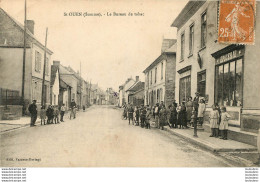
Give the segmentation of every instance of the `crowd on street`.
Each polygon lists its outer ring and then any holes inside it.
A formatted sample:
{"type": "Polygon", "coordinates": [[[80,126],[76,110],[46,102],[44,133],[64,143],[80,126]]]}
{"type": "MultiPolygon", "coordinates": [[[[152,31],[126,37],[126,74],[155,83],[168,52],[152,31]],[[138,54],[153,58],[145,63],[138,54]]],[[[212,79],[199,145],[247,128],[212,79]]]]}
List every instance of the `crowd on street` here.
{"type": "MultiPolygon", "coordinates": [[[[54,105],[49,105],[47,109],[46,109],[44,105],[42,106],[41,107],[39,115],[38,112],[36,103],[36,99],[35,101],[34,99],[32,105],[31,103],[28,109],[30,113],[31,117],[30,127],[36,126],[35,123],[37,119],[38,115],[41,120],[41,125],[52,124],[60,124],[60,122],[64,122],[64,115],[66,110],[65,105],[65,104],[60,105],[62,106],[54,105]]],[[[76,117],[76,112],[78,108],[73,98],[70,107],[70,113],[69,118],[71,119],[75,119],[76,117]]],[[[85,106],[83,106],[83,111],[85,111],[85,106]]]]}
{"type": "MultiPolygon", "coordinates": [[[[166,108],[166,106],[162,100],[161,103],[157,103],[153,106],[147,105],[134,106],[131,104],[124,104],[123,106],[124,110],[122,115],[123,119],[128,120],[130,124],[144,128],[149,129],[152,121],[155,123],[155,127],[164,131],[164,127],[168,125],[171,129],[181,129],[194,128],[194,137],[197,137],[197,126],[203,127],[204,116],[206,108],[205,97],[200,97],[200,93],[196,91],[194,99],[192,97],[188,97],[187,100],[184,100],[179,104],[175,101],[166,108]]],[[[230,116],[226,111],[225,107],[220,108],[218,104],[213,104],[212,109],[210,113],[210,123],[211,133],[210,137],[218,137],[222,139],[227,140],[228,123],[230,116]]]]}

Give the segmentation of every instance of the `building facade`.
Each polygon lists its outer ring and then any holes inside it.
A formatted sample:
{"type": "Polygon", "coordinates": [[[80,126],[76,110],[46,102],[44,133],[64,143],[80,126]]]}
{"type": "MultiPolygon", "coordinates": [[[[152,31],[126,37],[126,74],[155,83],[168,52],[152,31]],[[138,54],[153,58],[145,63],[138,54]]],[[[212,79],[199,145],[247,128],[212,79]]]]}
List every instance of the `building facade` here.
{"type": "MultiPolygon", "coordinates": [[[[259,65],[258,57],[260,56],[259,47],[260,49],[260,41],[256,39],[254,45],[247,45],[225,44],[218,43],[218,19],[219,1],[189,1],[182,11],[174,21],[172,26],[177,28],[177,46],[176,69],[176,99],[178,103],[185,100],[190,96],[195,96],[195,92],[199,92],[202,97],[205,97],[207,104],[207,111],[210,111],[211,104],[217,103],[221,106],[226,106],[227,110],[231,116],[230,125],[241,128],[241,130],[254,132],[258,132],[260,117],[260,94],[259,96],[260,85],[257,80],[260,76],[258,69],[259,65]]],[[[260,36],[260,28],[258,22],[255,22],[255,37],[260,36]]],[[[256,17],[260,15],[259,8],[259,2],[257,2],[256,11],[256,17]]],[[[206,116],[205,120],[209,120],[206,116]]]]}
{"type": "Polygon", "coordinates": [[[128,78],[123,85],[119,86],[119,107],[122,107],[125,103],[128,104],[128,93],[126,92],[135,82],[136,81],[131,78],[128,78]]]}
{"type": "MultiPolygon", "coordinates": [[[[172,46],[165,49],[163,45],[162,48],[163,48],[161,55],[150,64],[143,72],[145,75],[145,85],[144,92],[145,96],[144,101],[145,105],[148,105],[153,106],[157,103],[159,103],[162,101],[168,106],[174,102],[175,98],[175,75],[176,53],[176,40],[170,42],[172,42],[172,44],[168,44],[168,46],[172,46]]],[[[163,44],[164,46],[165,44],[165,40],[164,39],[163,44]]],[[[167,40],[172,40],[170,39],[165,39],[167,40]]]]}
{"type": "MultiPolygon", "coordinates": [[[[0,75],[0,87],[3,88],[19,92],[20,97],[22,93],[23,57],[24,37],[24,26],[18,22],[9,15],[2,9],[0,7],[0,75]]],[[[41,105],[42,95],[42,89],[44,61],[44,45],[38,41],[34,35],[34,21],[30,20],[27,20],[26,41],[25,73],[24,88],[24,102],[26,109],[33,100],[37,100],[37,105],[41,105]]],[[[53,52],[47,48],[46,51],[45,78],[43,101],[46,105],[50,104],[50,94],[51,56],[53,52]]]]}

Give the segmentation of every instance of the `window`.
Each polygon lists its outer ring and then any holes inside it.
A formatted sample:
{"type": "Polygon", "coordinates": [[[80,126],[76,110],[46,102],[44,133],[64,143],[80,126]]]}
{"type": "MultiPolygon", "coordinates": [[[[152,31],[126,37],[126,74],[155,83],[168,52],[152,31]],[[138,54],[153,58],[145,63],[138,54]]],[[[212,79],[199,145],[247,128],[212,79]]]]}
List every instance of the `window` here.
{"type": "Polygon", "coordinates": [[[204,12],[201,17],[201,46],[202,48],[206,46],[207,31],[207,19],[206,12],[204,12]]]}
{"type": "Polygon", "coordinates": [[[157,68],[155,68],[155,84],[157,80],[157,68]]]}
{"type": "Polygon", "coordinates": [[[147,85],[149,86],[149,71],[147,74],[147,82],[148,84],[147,85]]]}
{"type": "Polygon", "coordinates": [[[185,42],[184,43],[185,39],[184,33],[182,33],[181,36],[181,60],[185,59],[184,58],[184,49],[185,47],[184,48],[185,44],[184,46],[185,42]]]}
{"type": "Polygon", "coordinates": [[[151,80],[150,78],[150,83],[152,86],[152,70],[150,76],[151,80]]]}
{"type": "Polygon", "coordinates": [[[185,100],[185,102],[190,95],[191,97],[191,76],[187,76],[182,78],[181,77],[179,84],[179,89],[180,87],[179,94],[180,97],[178,98],[180,99],[179,102],[180,103],[185,100]]]}
{"type": "Polygon", "coordinates": [[[41,70],[41,54],[37,51],[35,51],[35,70],[36,72],[40,72],[41,70]]]}
{"type": "Polygon", "coordinates": [[[194,25],[193,23],[190,27],[190,31],[189,35],[190,33],[189,40],[189,55],[192,55],[193,51],[194,43],[194,25]]]}
{"type": "Polygon", "coordinates": [[[242,106],[242,81],[243,77],[242,72],[242,59],[238,59],[238,60],[216,66],[216,83],[215,81],[216,87],[215,96],[215,100],[219,105],[230,106],[242,106]]]}
{"type": "Polygon", "coordinates": [[[45,72],[45,75],[49,75],[49,60],[46,56],[45,72]]]}
{"type": "Polygon", "coordinates": [[[200,94],[200,96],[205,97],[206,93],[206,71],[205,71],[198,73],[198,78],[197,82],[198,80],[197,85],[198,83],[197,87],[197,90],[200,94]]]}
{"type": "Polygon", "coordinates": [[[163,61],[161,64],[161,81],[163,78],[164,73],[163,70],[164,72],[163,65],[163,61]]]}

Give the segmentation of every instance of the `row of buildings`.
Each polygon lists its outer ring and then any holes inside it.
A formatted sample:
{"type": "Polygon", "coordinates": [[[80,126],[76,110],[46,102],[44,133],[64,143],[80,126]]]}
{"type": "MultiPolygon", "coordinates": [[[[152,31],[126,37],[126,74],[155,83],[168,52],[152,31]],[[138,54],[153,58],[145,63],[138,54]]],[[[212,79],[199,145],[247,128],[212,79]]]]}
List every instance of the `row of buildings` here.
{"type": "MultiPolygon", "coordinates": [[[[163,100],[167,106],[173,103],[174,99],[178,103],[186,101],[188,97],[195,97],[195,92],[199,92],[201,97],[205,98],[207,105],[205,116],[205,130],[208,130],[209,116],[212,104],[217,103],[221,106],[226,106],[227,112],[231,115],[230,126],[230,137],[239,141],[256,145],[256,138],[260,122],[260,85],[258,79],[260,76],[259,68],[260,64],[258,59],[260,56],[260,42],[259,38],[260,34],[260,26],[255,19],[254,33],[255,39],[254,45],[242,44],[227,44],[218,42],[218,38],[219,15],[220,1],[189,1],[174,21],[171,26],[177,28],[177,39],[165,39],[163,42],[161,53],[143,72],[145,75],[145,82],[143,92],[144,105],[153,105],[163,100]]],[[[240,18],[243,18],[247,12],[241,13],[243,7],[236,12],[239,5],[235,2],[231,1],[227,1],[233,9],[230,10],[230,15],[234,19],[233,23],[240,18]]],[[[122,92],[120,105],[124,102],[129,102],[129,97],[126,90],[135,82],[130,79],[123,85],[118,88],[122,92]]],[[[259,2],[256,2],[256,7],[251,18],[257,19],[260,15],[259,2]]]]}
{"type": "Polygon", "coordinates": [[[74,71],[70,66],[67,67],[62,65],[59,61],[52,61],[51,57],[53,53],[50,49],[46,48],[46,53],[45,76],[44,87],[42,90],[45,46],[34,36],[34,21],[30,20],[27,20],[26,40],[26,51],[24,81],[24,100],[21,102],[23,74],[23,61],[24,39],[24,26],[14,19],[6,12],[0,8],[0,95],[0,120],[4,117],[5,112],[12,113],[18,115],[22,115],[22,108],[21,103],[25,104],[25,110],[33,100],[37,100],[37,105],[41,106],[41,101],[43,98],[43,102],[46,106],[50,105],[59,105],[64,104],[68,109],[73,98],[80,108],[83,106],[88,106],[92,104],[110,104],[115,103],[116,96],[111,88],[104,92],[97,84],[92,84],[81,77],[79,72],[74,71]]]}

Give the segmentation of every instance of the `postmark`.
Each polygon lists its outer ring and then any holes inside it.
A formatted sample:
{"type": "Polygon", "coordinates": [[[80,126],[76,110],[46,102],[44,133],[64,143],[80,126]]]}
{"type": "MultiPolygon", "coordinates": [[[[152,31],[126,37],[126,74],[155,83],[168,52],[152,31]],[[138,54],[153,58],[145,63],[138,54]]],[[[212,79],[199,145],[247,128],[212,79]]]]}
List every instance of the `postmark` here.
{"type": "Polygon", "coordinates": [[[239,44],[246,44],[250,45],[254,44],[255,34],[255,18],[256,0],[220,0],[219,15],[218,38],[218,43],[239,44]]]}

